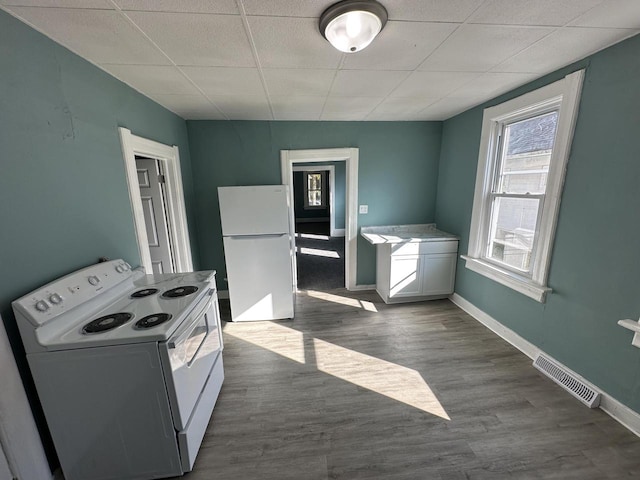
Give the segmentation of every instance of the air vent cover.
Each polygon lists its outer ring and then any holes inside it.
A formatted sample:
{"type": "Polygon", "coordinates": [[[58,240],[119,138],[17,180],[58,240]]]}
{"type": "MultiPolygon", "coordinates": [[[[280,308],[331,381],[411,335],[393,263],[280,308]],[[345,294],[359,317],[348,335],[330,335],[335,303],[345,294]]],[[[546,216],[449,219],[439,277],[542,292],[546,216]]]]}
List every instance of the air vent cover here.
{"type": "Polygon", "coordinates": [[[591,408],[598,408],[600,401],[600,393],[594,390],[566,370],[542,355],[538,355],[533,364],[536,368],[549,377],[581,401],[591,408]]]}

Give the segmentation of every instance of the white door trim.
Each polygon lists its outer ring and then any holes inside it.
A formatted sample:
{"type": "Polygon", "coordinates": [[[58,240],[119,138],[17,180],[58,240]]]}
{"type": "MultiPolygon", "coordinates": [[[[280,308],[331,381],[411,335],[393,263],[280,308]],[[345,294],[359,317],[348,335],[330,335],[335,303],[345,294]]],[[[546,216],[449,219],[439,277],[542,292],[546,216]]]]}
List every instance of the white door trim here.
{"type": "MultiPolygon", "coordinates": [[[[290,203],[293,205],[293,163],[317,163],[339,161],[346,161],[346,210],[345,221],[346,225],[345,248],[345,285],[347,289],[352,290],[356,289],[357,273],[357,233],[358,227],[357,223],[358,181],[358,170],[359,148],[338,148],[334,149],[294,150],[281,150],[281,163],[282,183],[289,186],[290,203]]],[[[291,223],[295,221],[294,209],[291,207],[291,223]]],[[[294,268],[294,286],[297,286],[297,273],[294,268]]]]}
{"type": "MultiPolygon", "coordinates": [[[[329,166],[310,167],[312,166],[293,166],[293,172],[300,171],[304,172],[308,171],[312,171],[316,172],[321,171],[328,171],[329,182],[329,191],[328,200],[330,215],[330,236],[337,236],[337,232],[335,226],[335,199],[334,195],[335,189],[335,166],[327,165],[329,166]]],[[[294,209],[295,211],[295,204],[294,209]]]]}
{"type": "Polygon", "coordinates": [[[186,213],[178,147],[165,145],[139,136],[133,135],[129,129],[119,127],[119,132],[125,165],[127,182],[133,214],[136,237],[142,265],[148,273],[153,272],[149,250],[142,203],[138,183],[135,159],[135,155],[145,156],[157,159],[163,163],[166,180],[166,194],[169,234],[172,246],[176,272],[184,272],[193,271],[192,259],[186,213]]]}

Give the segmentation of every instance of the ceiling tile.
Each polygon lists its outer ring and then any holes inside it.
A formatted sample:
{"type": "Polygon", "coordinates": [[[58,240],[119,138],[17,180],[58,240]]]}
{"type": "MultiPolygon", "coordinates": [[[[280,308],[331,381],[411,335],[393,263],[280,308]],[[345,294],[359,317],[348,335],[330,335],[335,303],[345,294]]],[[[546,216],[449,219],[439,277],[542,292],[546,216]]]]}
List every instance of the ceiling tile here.
{"type": "Polygon", "coordinates": [[[227,15],[193,14],[187,13],[183,14],[150,12],[127,12],[128,16],[178,65],[219,66],[231,66],[244,67],[255,66],[251,49],[240,17],[227,15]]]}
{"type": "Polygon", "coordinates": [[[525,84],[537,78],[537,74],[525,73],[510,73],[488,72],[481,75],[471,81],[448,95],[451,98],[467,98],[478,101],[491,99],[501,94],[509,91],[517,87],[525,84]]]}
{"type": "Polygon", "coordinates": [[[319,120],[325,101],[325,97],[319,96],[271,96],[271,103],[274,114],[275,120],[319,120]]]}
{"type": "Polygon", "coordinates": [[[328,93],[335,75],[335,70],[321,69],[263,69],[263,73],[268,89],[269,95],[313,96],[326,96],[328,93]]]}
{"type": "Polygon", "coordinates": [[[257,69],[253,68],[209,67],[181,67],[182,71],[203,91],[208,95],[216,96],[241,94],[254,95],[264,95],[264,89],[258,73],[257,69]]]}
{"type": "Polygon", "coordinates": [[[549,72],[578,60],[590,54],[636,33],[632,30],[572,27],[564,27],[527,49],[494,68],[493,71],[506,72],[528,72],[541,74],[549,72]]]}
{"type": "Polygon", "coordinates": [[[640,1],[636,0],[610,0],[590,10],[569,24],[573,26],[598,27],[625,28],[640,28],[640,1]]]}
{"type": "Polygon", "coordinates": [[[334,121],[362,121],[382,100],[382,98],[362,97],[328,97],[323,111],[321,116],[321,120],[334,121]]]}
{"type": "Polygon", "coordinates": [[[185,119],[199,119],[222,120],[227,118],[223,114],[202,95],[168,95],[158,94],[150,96],[153,100],[185,119]]]}
{"type": "Polygon", "coordinates": [[[366,120],[382,121],[405,120],[416,118],[419,112],[435,102],[439,98],[420,99],[397,97],[391,97],[386,99],[381,103],[367,116],[366,120]]]}
{"type": "Polygon", "coordinates": [[[497,0],[489,0],[469,18],[468,23],[475,23],[501,25],[516,25],[561,26],[574,19],[596,5],[600,4],[603,0],[497,0]]]}
{"type": "Polygon", "coordinates": [[[330,92],[332,96],[354,96],[377,97],[385,97],[403,81],[410,73],[406,71],[380,71],[358,70],[340,70],[337,73],[330,92]]]}
{"type": "Polygon", "coordinates": [[[420,99],[429,99],[440,98],[445,96],[456,89],[478,77],[479,73],[457,72],[413,72],[396,90],[391,93],[390,97],[400,97],[420,99]]]}
{"type": "Polygon", "coordinates": [[[341,58],[342,54],[332,47],[319,33],[316,20],[308,18],[260,17],[248,17],[248,20],[259,58],[262,67],[327,68],[337,68],[341,58]]]}
{"type": "Polygon", "coordinates": [[[442,22],[464,22],[485,0],[382,0],[391,20],[442,22]]]}
{"type": "Polygon", "coordinates": [[[242,0],[246,14],[250,15],[291,17],[302,17],[319,18],[323,11],[338,0],[324,0],[242,0]]]}
{"type": "Polygon", "coordinates": [[[115,9],[114,5],[108,0],[0,0],[0,5],[13,6],[21,6],[44,7],[67,8],[92,9],[115,9]]]}
{"type": "Polygon", "coordinates": [[[211,101],[217,105],[226,115],[231,120],[273,120],[268,103],[264,95],[225,95],[223,96],[210,96],[211,101]]]}
{"type": "Polygon", "coordinates": [[[164,65],[171,63],[148,40],[117,11],[81,9],[70,9],[23,7],[9,7],[12,12],[38,29],[57,42],[63,45],[84,58],[98,64],[106,63],[129,64],[149,64],[164,65]]]}
{"type": "Polygon", "coordinates": [[[170,66],[126,65],[102,65],[101,67],[114,76],[139,91],[143,92],[147,95],[160,94],[199,94],[197,90],[180,72],[176,67],[170,66]]]}
{"type": "Polygon", "coordinates": [[[354,54],[347,54],[342,67],[348,69],[402,70],[413,70],[431,53],[457,28],[457,24],[444,23],[396,22],[390,21],[367,49],[354,54]]]}
{"type": "Polygon", "coordinates": [[[170,12],[193,13],[235,14],[240,14],[235,0],[114,0],[117,5],[123,10],[142,11],[170,12]]]}
{"type": "Polygon", "coordinates": [[[480,103],[480,102],[462,98],[443,98],[424,109],[418,115],[421,120],[430,121],[440,121],[445,120],[465,111],[480,103]]]}
{"type": "Polygon", "coordinates": [[[553,32],[552,28],[528,28],[505,26],[463,25],[450,37],[428,58],[417,68],[422,71],[468,71],[483,72],[489,70],[501,62],[532,44],[541,38],[553,32]]]}

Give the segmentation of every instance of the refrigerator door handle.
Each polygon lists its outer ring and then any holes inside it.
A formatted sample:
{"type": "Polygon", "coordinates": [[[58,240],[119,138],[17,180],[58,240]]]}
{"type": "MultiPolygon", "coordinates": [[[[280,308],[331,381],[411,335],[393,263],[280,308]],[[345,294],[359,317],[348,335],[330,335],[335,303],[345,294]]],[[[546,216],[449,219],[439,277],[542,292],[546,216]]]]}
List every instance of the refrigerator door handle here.
{"type": "Polygon", "coordinates": [[[226,238],[235,239],[252,239],[269,237],[270,238],[275,238],[279,237],[286,236],[289,234],[287,233],[277,233],[273,234],[269,234],[249,235],[227,235],[226,238]]]}

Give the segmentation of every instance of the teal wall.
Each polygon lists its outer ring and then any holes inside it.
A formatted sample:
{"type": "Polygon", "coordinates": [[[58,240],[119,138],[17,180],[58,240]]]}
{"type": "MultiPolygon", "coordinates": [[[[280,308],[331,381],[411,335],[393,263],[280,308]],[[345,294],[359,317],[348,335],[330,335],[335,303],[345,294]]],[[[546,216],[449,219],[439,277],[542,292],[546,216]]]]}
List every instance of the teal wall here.
{"type": "MultiPolygon", "coordinates": [[[[335,229],[345,229],[346,188],[346,162],[342,161],[335,161],[337,162],[315,163],[308,167],[311,171],[315,168],[330,166],[334,166],[334,193],[333,204],[335,219],[335,229]]],[[[329,217],[330,213],[328,207],[324,209],[304,209],[304,172],[300,171],[294,171],[293,173],[295,208],[295,218],[306,218],[329,217]]],[[[305,164],[294,164],[294,166],[302,166],[305,164]]],[[[329,174],[325,170],[324,174],[329,174]]]]}
{"type": "Polygon", "coordinates": [[[441,228],[461,236],[460,253],[467,252],[483,109],[561,78],[572,71],[587,67],[577,123],[567,170],[549,276],[549,285],[554,291],[543,305],[464,268],[464,261],[458,262],[456,292],[505,325],[635,410],[640,412],[640,351],[631,345],[632,334],[615,323],[620,318],[637,319],[640,311],[640,250],[637,243],[640,238],[640,102],[640,37],[635,37],[552,74],[487,104],[473,109],[444,122],[438,186],[436,220],[441,228]]]}
{"type": "MultiPolygon", "coordinates": [[[[124,258],[133,265],[140,265],[118,131],[119,126],[127,127],[134,133],[165,143],[178,145],[180,149],[187,210],[192,211],[192,193],[190,159],[185,121],[181,119],[7,14],[0,11],[0,206],[0,246],[0,311],[29,394],[34,398],[21,343],[12,312],[10,302],[51,280],[97,261],[99,257],[124,258]]],[[[195,219],[191,213],[189,220],[194,238],[195,219]]]]}
{"type": "MultiPolygon", "coordinates": [[[[224,282],[225,272],[217,194],[217,186],[272,184],[281,184],[280,150],[349,147],[359,147],[359,204],[369,204],[369,215],[359,215],[358,222],[360,226],[400,223],[419,223],[433,221],[434,216],[441,134],[441,122],[279,122],[257,121],[187,121],[194,179],[201,267],[218,269],[221,289],[227,289],[224,282]]],[[[357,284],[375,284],[375,248],[359,237],[357,284]]]]}

